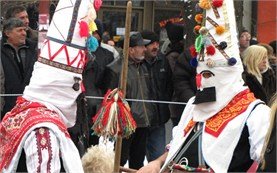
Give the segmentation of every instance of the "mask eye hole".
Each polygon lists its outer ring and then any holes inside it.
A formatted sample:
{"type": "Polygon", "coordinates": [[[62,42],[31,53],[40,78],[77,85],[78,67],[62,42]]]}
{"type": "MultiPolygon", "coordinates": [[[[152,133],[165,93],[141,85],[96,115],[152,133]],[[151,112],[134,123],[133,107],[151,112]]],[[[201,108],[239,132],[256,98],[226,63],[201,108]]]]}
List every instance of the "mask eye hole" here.
{"type": "Polygon", "coordinates": [[[201,73],[203,77],[204,78],[209,78],[213,76],[214,76],[214,74],[208,71],[203,72],[201,73]]]}

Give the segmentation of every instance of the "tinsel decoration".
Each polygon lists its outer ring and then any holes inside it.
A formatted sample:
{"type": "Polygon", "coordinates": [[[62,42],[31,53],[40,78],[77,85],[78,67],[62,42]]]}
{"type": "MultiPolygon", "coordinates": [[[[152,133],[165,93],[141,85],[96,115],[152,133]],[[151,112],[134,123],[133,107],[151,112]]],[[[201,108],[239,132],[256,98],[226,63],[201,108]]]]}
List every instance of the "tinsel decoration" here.
{"type": "Polygon", "coordinates": [[[210,4],[209,0],[200,0],[199,3],[199,5],[201,8],[206,10],[211,8],[211,4],[210,4]]]}
{"type": "Polygon", "coordinates": [[[203,15],[201,14],[196,14],[195,16],[195,20],[198,24],[202,24],[201,23],[203,19],[203,15]]]}
{"type": "Polygon", "coordinates": [[[193,44],[191,47],[190,45],[189,51],[190,49],[190,53],[192,57],[196,57],[197,55],[196,49],[195,48],[193,44]]]}
{"type": "Polygon", "coordinates": [[[98,11],[102,5],[102,0],[94,0],[94,7],[96,11],[98,11]]]}
{"type": "Polygon", "coordinates": [[[211,45],[210,45],[206,47],[206,53],[209,55],[214,55],[215,53],[215,47],[211,45]]]}
{"type": "Polygon", "coordinates": [[[80,28],[79,33],[80,37],[88,37],[89,35],[89,27],[87,23],[88,22],[82,21],[80,22],[79,23],[79,30],[80,28]]]}
{"type": "Polygon", "coordinates": [[[219,8],[220,7],[223,5],[223,0],[213,0],[212,3],[213,7],[219,8]]]}
{"type": "Polygon", "coordinates": [[[86,46],[89,52],[95,52],[99,45],[98,41],[95,37],[90,35],[87,39],[86,44],[86,46]]]}
{"type": "Polygon", "coordinates": [[[225,27],[223,26],[216,26],[216,33],[219,35],[223,34],[225,31],[225,27]]]}
{"type": "Polygon", "coordinates": [[[104,97],[101,107],[94,118],[93,119],[94,124],[92,128],[94,130],[95,134],[103,136],[105,138],[120,136],[124,137],[122,138],[128,137],[135,131],[136,127],[136,123],[133,118],[131,114],[130,108],[126,100],[124,100],[123,95],[123,93],[117,88],[113,90],[109,90],[104,97]]]}
{"type": "Polygon", "coordinates": [[[236,58],[232,57],[233,58],[228,59],[228,65],[232,66],[236,64],[237,62],[236,58]]]}

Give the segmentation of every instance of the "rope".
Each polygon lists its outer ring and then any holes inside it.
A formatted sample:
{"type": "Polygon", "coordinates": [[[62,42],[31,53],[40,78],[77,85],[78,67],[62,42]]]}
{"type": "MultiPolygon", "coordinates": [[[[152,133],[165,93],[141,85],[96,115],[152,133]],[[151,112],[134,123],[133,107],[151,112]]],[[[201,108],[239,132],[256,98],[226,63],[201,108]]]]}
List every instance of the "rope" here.
{"type": "MultiPolygon", "coordinates": [[[[136,102],[154,103],[169,104],[181,105],[185,105],[188,103],[184,102],[178,102],[168,101],[154,100],[150,100],[134,99],[126,99],[127,101],[136,102]]],[[[0,97],[17,96],[22,96],[22,94],[0,94],[0,97]]],[[[91,96],[86,96],[87,99],[99,99],[103,100],[104,98],[105,97],[91,96]]]]}

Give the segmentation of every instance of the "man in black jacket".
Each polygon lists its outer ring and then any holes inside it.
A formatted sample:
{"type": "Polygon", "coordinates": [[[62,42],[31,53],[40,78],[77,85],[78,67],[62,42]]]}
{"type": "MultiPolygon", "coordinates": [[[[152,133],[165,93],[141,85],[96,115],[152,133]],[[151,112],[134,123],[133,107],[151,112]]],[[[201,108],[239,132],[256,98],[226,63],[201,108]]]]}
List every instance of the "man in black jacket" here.
{"type": "MultiPolygon", "coordinates": [[[[172,78],[172,72],[167,58],[159,52],[159,38],[157,34],[151,31],[145,30],[142,33],[142,37],[151,41],[146,47],[145,58],[144,63],[148,69],[150,85],[148,87],[151,93],[150,99],[160,101],[170,101],[171,99],[173,87],[172,78]]],[[[156,159],[164,153],[165,147],[165,124],[169,119],[170,115],[169,108],[168,104],[160,103],[156,103],[156,108],[155,113],[157,118],[152,122],[148,132],[146,145],[146,155],[149,162],[156,159]]]]}
{"type": "MultiPolygon", "coordinates": [[[[22,94],[26,85],[28,85],[32,74],[34,64],[37,59],[37,44],[33,42],[26,38],[26,27],[20,19],[14,18],[6,20],[3,26],[3,37],[1,41],[1,59],[4,73],[5,77],[5,82],[4,86],[6,94],[22,94]]],[[[5,101],[5,104],[1,114],[3,116],[15,106],[16,98],[15,96],[4,97],[5,101]]]]}

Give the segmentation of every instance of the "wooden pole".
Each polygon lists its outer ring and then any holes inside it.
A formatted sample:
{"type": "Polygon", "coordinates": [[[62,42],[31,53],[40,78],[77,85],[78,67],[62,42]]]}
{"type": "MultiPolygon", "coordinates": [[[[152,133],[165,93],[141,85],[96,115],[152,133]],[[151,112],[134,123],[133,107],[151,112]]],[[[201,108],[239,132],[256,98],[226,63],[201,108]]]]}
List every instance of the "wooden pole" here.
{"type": "MultiPolygon", "coordinates": [[[[123,97],[125,97],[126,93],[127,74],[128,70],[128,65],[129,47],[130,36],[131,22],[132,4],[131,0],[129,0],[127,4],[126,16],[125,25],[125,35],[124,39],[123,56],[123,62],[121,72],[120,85],[119,87],[123,94],[123,97]]],[[[117,136],[115,150],[114,170],[114,173],[119,173],[120,167],[121,154],[122,138],[121,136],[117,136]]]]}

